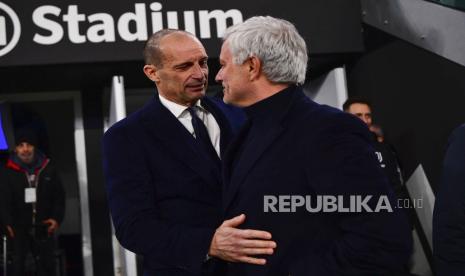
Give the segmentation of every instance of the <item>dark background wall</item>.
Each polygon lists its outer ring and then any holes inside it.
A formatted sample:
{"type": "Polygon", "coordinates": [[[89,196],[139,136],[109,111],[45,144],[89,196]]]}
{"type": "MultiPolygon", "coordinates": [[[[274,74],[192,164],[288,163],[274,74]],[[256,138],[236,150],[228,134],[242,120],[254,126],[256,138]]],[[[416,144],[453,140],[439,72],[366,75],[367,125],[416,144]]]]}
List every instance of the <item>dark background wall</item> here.
{"type": "Polygon", "coordinates": [[[369,99],[372,103],[375,122],[381,125],[387,133],[388,141],[393,144],[397,151],[404,168],[407,179],[418,166],[422,164],[429,181],[434,191],[438,187],[442,161],[448,137],[452,130],[459,125],[465,122],[465,67],[448,60],[398,39],[389,36],[375,29],[365,26],[365,40],[367,52],[356,61],[348,66],[348,79],[349,95],[357,95],[369,99]]]}

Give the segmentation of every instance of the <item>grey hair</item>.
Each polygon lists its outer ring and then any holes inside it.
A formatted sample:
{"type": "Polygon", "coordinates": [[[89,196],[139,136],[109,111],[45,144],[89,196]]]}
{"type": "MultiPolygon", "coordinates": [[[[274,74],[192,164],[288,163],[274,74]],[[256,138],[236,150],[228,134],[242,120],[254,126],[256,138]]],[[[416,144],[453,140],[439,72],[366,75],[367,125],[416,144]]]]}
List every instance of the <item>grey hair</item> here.
{"type": "Polygon", "coordinates": [[[232,26],[227,29],[224,34],[223,41],[227,42],[235,64],[243,64],[248,57],[255,56],[262,62],[262,69],[265,76],[271,81],[277,83],[284,83],[303,84],[305,80],[308,57],[306,44],[304,39],[300,35],[294,25],[286,20],[274,18],[269,16],[256,16],[250,18],[243,22],[232,26]]]}
{"type": "Polygon", "coordinates": [[[143,53],[145,64],[152,64],[157,67],[161,68],[163,64],[163,57],[164,59],[163,53],[160,47],[161,40],[166,36],[175,33],[185,34],[191,36],[196,39],[198,39],[194,35],[186,31],[175,29],[163,29],[152,34],[146,42],[143,51],[143,53]]]}

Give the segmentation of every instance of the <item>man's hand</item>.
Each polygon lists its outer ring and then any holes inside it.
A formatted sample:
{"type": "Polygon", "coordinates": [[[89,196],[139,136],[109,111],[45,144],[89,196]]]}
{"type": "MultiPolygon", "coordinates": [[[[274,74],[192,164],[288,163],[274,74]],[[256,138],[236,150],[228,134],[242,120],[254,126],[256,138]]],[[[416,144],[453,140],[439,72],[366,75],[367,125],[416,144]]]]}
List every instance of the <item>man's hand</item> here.
{"type": "Polygon", "coordinates": [[[219,228],[217,228],[212,240],[208,254],[213,257],[215,257],[232,262],[241,262],[259,265],[266,265],[266,259],[262,258],[255,258],[250,256],[255,255],[269,255],[273,254],[277,244],[271,240],[272,236],[269,232],[256,230],[245,230],[235,228],[245,221],[245,215],[242,214],[224,222],[219,228]]]}
{"type": "Polygon", "coordinates": [[[10,238],[14,238],[15,236],[13,229],[10,225],[8,225],[6,226],[8,234],[10,238]]]}
{"type": "Polygon", "coordinates": [[[58,224],[56,220],[52,219],[48,219],[41,222],[43,222],[43,223],[48,225],[48,227],[47,231],[49,235],[51,235],[57,230],[58,226],[58,224]]]}

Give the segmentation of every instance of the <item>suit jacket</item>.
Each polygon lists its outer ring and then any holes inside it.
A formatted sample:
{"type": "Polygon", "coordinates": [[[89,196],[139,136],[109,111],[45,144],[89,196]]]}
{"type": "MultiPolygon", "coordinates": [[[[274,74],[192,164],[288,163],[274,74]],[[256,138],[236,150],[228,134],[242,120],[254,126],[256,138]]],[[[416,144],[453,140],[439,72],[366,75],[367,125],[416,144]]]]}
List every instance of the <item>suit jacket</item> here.
{"type": "Polygon", "coordinates": [[[465,275],[465,125],[462,125],[453,132],[449,139],[449,145],[444,159],[441,185],[437,194],[436,199],[433,217],[433,241],[435,268],[437,276],[454,276],[465,275]]]}
{"type": "MultiPolygon", "coordinates": [[[[164,107],[157,96],[140,110],[112,126],[105,134],[103,143],[104,153],[104,170],[109,204],[117,238],[124,247],[143,256],[146,275],[201,275],[205,260],[214,231],[222,221],[221,206],[221,181],[220,170],[210,158],[196,146],[195,139],[169,110],[164,107]]],[[[204,97],[202,101],[203,106],[212,113],[219,125],[221,133],[220,146],[222,155],[243,116],[241,112],[218,101],[204,97]]]]}
{"type": "MultiPolygon", "coordinates": [[[[260,229],[270,231],[277,246],[274,254],[268,257],[265,267],[238,263],[228,263],[228,275],[304,275],[318,276],[353,275],[362,276],[396,275],[407,262],[411,249],[410,231],[405,217],[398,211],[377,213],[311,213],[302,208],[296,208],[296,212],[280,213],[271,211],[265,212],[265,196],[309,196],[315,201],[317,195],[342,195],[346,201],[350,195],[372,195],[374,199],[386,194],[393,209],[395,201],[393,193],[380,167],[370,143],[371,137],[367,128],[359,119],[335,109],[315,103],[306,97],[297,86],[291,94],[289,102],[282,105],[277,113],[271,114],[273,119],[253,137],[248,137],[248,141],[238,160],[234,162],[236,152],[241,148],[241,137],[245,135],[240,132],[237,139],[230,146],[224,160],[224,208],[227,219],[240,214],[246,214],[246,221],[241,227],[245,229],[260,229]],[[235,162],[234,170],[230,169],[235,162]]],[[[369,201],[372,208],[379,201],[369,201]]],[[[344,206],[350,206],[347,201],[344,206]]]]}

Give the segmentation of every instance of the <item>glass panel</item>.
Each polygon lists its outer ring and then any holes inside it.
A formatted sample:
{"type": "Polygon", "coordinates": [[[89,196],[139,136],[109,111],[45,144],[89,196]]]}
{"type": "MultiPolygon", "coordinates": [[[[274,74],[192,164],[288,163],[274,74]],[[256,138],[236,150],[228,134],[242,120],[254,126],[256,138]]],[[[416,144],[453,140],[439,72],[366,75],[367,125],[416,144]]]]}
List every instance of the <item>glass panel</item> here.
{"type": "Polygon", "coordinates": [[[446,6],[464,11],[465,11],[465,0],[427,0],[431,2],[432,2],[446,6]]]}

